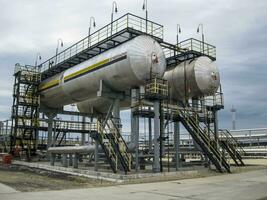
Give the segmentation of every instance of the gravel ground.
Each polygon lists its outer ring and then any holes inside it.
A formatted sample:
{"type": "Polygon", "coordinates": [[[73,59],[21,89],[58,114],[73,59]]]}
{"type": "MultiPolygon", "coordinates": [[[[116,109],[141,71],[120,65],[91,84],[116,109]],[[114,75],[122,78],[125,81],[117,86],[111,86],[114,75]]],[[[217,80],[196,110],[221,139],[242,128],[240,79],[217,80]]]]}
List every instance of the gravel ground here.
{"type": "Polygon", "coordinates": [[[27,167],[9,166],[0,166],[0,182],[22,192],[36,191],[57,190],[68,189],[81,188],[98,187],[103,186],[114,185],[114,183],[92,179],[67,175],[58,173],[52,173],[47,171],[43,171],[35,169],[25,168],[27,167]]]}
{"type": "MultiPolygon", "coordinates": [[[[0,166],[0,182],[22,192],[42,191],[53,190],[73,189],[78,188],[83,188],[98,187],[114,185],[119,184],[117,183],[92,179],[51,172],[47,171],[20,166],[0,166]]],[[[197,170],[197,173],[192,174],[180,175],[173,176],[168,175],[160,177],[150,177],[130,180],[122,184],[142,183],[157,182],[163,181],[178,180],[193,178],[196,178],[212,176],[218,176],[223,175],[213,170],[202,169],[204,170],[197,170]]],[[[245,160],[245,162],[248,166],[240,168],[232,167],[232,173],[238,173],[255,170],[263,169],[267,167],[267,159],[251,159],[249,160],[245,160]]]]}

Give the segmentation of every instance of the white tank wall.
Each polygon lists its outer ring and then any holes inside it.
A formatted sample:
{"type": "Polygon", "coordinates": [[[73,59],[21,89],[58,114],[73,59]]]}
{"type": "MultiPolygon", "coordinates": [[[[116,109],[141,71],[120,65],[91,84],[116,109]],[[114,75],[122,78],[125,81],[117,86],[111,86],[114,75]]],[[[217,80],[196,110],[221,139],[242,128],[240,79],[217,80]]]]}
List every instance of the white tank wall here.
{"type": "Polygon", "coordinates": [[[59,85],[50,88],[45,90],[41,91],[41,102],[47,106],[52,108],[56,108],[73,103],[96,98],[97,92],[99,88],[99,84],[101,79],[112,89],[116,91],[124,91],[134,87],[137,87],[144,84],[147,79],[149,79],[151,71],[161,76],[163,76],[166,66],[165,57],[160,45],[155,40],[148,36],[139,36],[113,49],[107,51],[93,58],[75,66],[41,83],[41,87],[44,87],[58,80],[59,80],[59,85]],[[107,59],[111,62],[126,55],[126,59],[124,59],[81,76],[67,82],[66,78],[87,68],[95,64],[107,59]]]}
{"type": "Polygon", "coordinates": [[[220,84],[220,78],[218,69],[214,61],[207,57],[202,56],[193,60],[186,61],[180,64],[174,68],[165,72],[164,77],[168,82],[170,87],[170,94],[172,99],[177,100],[183,100],[186,93],[188,98],[205,96],[213,94],[216,92],[220,84]],[[186,89],[185,86],[185,75],[186,77],[186,89]],[[186,69],[186,73],[184,73],[184,69],[186,69]]]}
{"type": "MultiPolygon", "coordinates": [[[[183,62],[174,68],[165,72],[164,77],[168,82],[170,87],[170,93],[172,100],[176,101],[180,101],[184,99],[184,65],[186,65],[186,73],[188,88],[190,88],[190,92],[188,91],[189,97],[197,97],[206,96],[212,94],[216,92],[220,84],[220,78],[218,69],[216,66],[215,62],[211,60],[207,57],[200,57],[194,60],[183,62]]],[[[95,99],[89,99],[85,101],[81,102],[77,104],[79,111],[87,113],[91,112],[94,110],[102,113],[106,113],[112,101],[105,99],[93,98],[95,99]]],[[[120,102],[121,110],[130,108],[130,101],[131,100],[127,99],[120,102]]]]}

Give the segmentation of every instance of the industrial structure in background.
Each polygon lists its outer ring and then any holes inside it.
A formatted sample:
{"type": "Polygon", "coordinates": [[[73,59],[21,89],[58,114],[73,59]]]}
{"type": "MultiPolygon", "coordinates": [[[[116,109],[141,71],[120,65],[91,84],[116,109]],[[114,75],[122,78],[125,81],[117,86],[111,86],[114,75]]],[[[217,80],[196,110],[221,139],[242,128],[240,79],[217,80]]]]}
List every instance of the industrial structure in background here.
{"type": "Polygon", "coordinates": [[[232,130],[235,130],[236,128],[236,110],[233,105],[230,111],[232,114],[232,130]]]}
{"type": "Polygon", "coordinates": [[[15,156],[19,149],[21,155],[25,155],[27,160],[32,161],[38,155],[43,154],[53,166],[58,160],[62,161],[63,166],[84,167],[89,169],[91,165],[96,170],[111,170],[115,173],[120,172],[129,173],[134,171],[138,172],[143,170],[158,172],[176,170],[187,164],[185,160],[188,155],[193,155],[201,157],[201,163],[214,168],[221,172],[230,172],[229,157],[233,160],[236,165],[243,166],[242,155],[243,151],[236,139],[226,130],[218,130],[218,111],[224,108],[223,97],[218,69],[215,64],[216,58],[216,47],[192,38],[173,44],[166,42],[163,37],[163,26],[159,24],[132,14],[126,14],[83,39],[38,66],[27,66],[16,65],[14,75],[15,79],[14,86],[9,149],[15,156]],[[128,136],[123,135],[120,111],[128,109],[131,113],[131,130],[128,136]],[[182,124],[192,138],[186,144],[182,142],[180,128],[182,124]],[[69,111],[63,108],[71,104],[77,104],[78,111],[69,111]],[[78,120],[67,120],[68,116],[75,116],[78,120]],[[77,134],[82,136],[76,140],[77,134]]]}

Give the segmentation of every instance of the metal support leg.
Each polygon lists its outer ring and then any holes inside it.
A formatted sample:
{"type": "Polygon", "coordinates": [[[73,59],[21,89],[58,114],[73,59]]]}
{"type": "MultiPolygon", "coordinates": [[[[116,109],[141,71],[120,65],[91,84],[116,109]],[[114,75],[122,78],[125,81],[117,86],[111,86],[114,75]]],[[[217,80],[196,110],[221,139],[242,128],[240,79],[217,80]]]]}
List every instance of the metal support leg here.
{"type": "MultiPolygon", "coordinates": [[[[197,112],[198,108],[198,102],[199,102],[198,98],[192,98],[192,106],[194,111],[197,112]]],[[[192,138],[193,143],[196,148],[201,151],[201,147],[196,143],[196,141],[192,138]]]]}
{"type": "Polygon", "coordinates": [[[134,117],[135,127],[135,170],[138,171],[139,169],[139,119],[138,117],[134,117]]]}
{"type": "Polygon", "coordinates": [[[62,161],[63,167],[68,167],[67,156],[67,154],[63,154],[62,157],[62,161]]]}
{"type": "Polygon", "coordinates": [[[218,126],[218,111],[216,110],[214,110],[214,133],[215,135],[214,136],[216,144],[216,148],[218,149],[219,148],[218,133],[219,135],[218,126]]]}
{"type": "Polygon", "coordinates": [[[99,143],[96,139],[95,141],[95,154],[94,152],[95,156],[94,154],[95,159],[95,163],[94,168],[95,171],[98,171],[98,167],[99,153],[99,143]]]}
{"type": "Polygon", "coordinates": [[[139,91],[138,89],[132,89],[131,92],[131,108],[132,106],[131,111],[131,138],[130,138],[133,143],[135,142],[136,126],[135,116],[133,116],[133,111],[134,113],[135,109],[134,107],[137,100],[138,99],[139,91]]]}
{"type": "Polygon", "coordinates": [[[53,166],[54,166],[56,154],[51,154],[50,157],[50,165],[53,166]]]}
{"type": "Polygon", "coordinates": [[[117,123],[117,122],[120,117],[120,100],[119,99],[115,99],[114,102],[113,108],[112,112],[115,119],[115,123],[117,123]]]}
{"type": "Polygon", "coordinates": [[[148,124],[149,128],[148,126],[149,130],[149,152],[152,152],[152,127],[151,118],[148,118],[148,124]]]}
{"type": "Polygon", "coordinates": [[[54,119],[53,127],[54,126],[53,136],[52,140],[52,144],[51,144],[54,148],[56,145],[56,134],[57,136],[56,127],[57,129],[56,125],[57,127],[57,123],[54,119]]]}
{"type": "Polygon", "coordinates": [[[180,151],[180,126],[179,122],[174,122],[174,139],[175,155],[175,163],[176,171],[178,171],[180,166],[181,166],[180,161],[180,153],[179,155],[180,151]]]}
{"type": "Polygon", "coordinates": [[[47,149],[52,146],[52,141],[53,127],[53,118],[48,118],[48,130],[47,145],[47,149]]]}
{"type": "MultiPolygon", "coordinates": [[[[84,115],[82,118],[82,130],[84,131],[85,130],[85,126],[86,118],[84,115]]],[[[81,145],[85,145],[85,133],[82,133],[81,136],[81,145]]]]}
{"type": "Polygon", "coordinates": [[[159,142],[160,132],[160,114],[159,107],[160,103],[157,101],[155,101],[154,104],[154,154],[153,171],[156,172],[160,172],[160,146],[159,142]]]}
{"type": "Polygon", "coordinates": [[[77,153],[75,155],[74,153],[74,157],[73,168],[78,168],[78,161],[79,163],[78,159],[79,161],[79,156],[77,153]]]}
{"type": "Polygon", "coordinates": [[[135,144],[135,170],[138,171],[139,167],[139,120],[138,116],[134,116],[133,113],[135,110],[134,106],[135,106],[136,101],[138,100],[139,94],[139,90],[137,89],[132,89],[131,92],[131,108],[132,106],[131,113],[131,142],[135,144]]]}
{"type": "Polygon", "coordinates": [[[73,155],[71,154],[69,154],[69,166],[73,166],[73,155]]]}

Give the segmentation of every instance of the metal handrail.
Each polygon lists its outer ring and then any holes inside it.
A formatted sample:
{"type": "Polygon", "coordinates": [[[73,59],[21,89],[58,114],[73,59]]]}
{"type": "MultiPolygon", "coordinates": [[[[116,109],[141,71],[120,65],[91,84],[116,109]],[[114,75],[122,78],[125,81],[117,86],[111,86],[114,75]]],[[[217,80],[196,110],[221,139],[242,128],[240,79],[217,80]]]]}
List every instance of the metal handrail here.
{"type": "Polygon", "coordinates": [[[228,131],[230,130],[225,129],[221,129],[219,130],[221,135],[220,134],[220,139],[227,139],[225,140],[234,142],[231,144],[235,145],[236,148],[235,148],[237,152],[244,155],[245,153],[245,152],[242,146],[239,144],[237,139],[233,137],[233,135],[228,131]]]}
{"type": "MultiPolygon", "coordinates": [[[[84,38],[73,45],[47,60],[43,63],[39,65],[41,73],[47,70],[51,67],[63,62],[64,61],[93,46],[119,32],[130,28],[145,33],[146,25],[146,19],[137,16],[129,13],[128,13],[98,30],[94,32],[90,35],[84,38]]],[[[154,22],[147,20],[147,34],[151,35],[158,38],[163,39],[163,26],[154,22]]]]}
{"type": "Polygon", "coordinates": [[[216,47],[212,45],[194,38],[189,38],[189,39],[182,41],[178,44],[178,48],[183,49],[185,49],[190,51],[194,51],[205,54],[206,55],[216,58],[216,47]],[[204,50],[203,48],[204,45],[204,50]]]}

